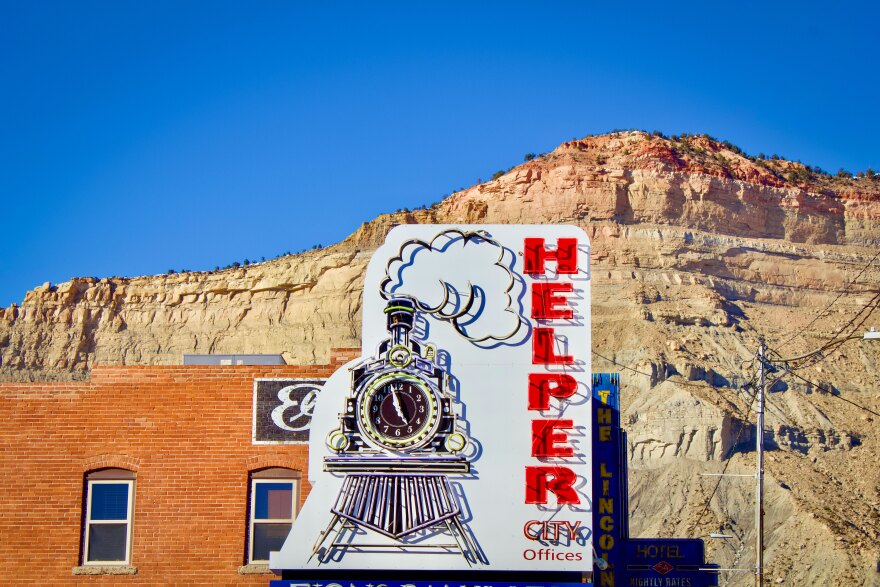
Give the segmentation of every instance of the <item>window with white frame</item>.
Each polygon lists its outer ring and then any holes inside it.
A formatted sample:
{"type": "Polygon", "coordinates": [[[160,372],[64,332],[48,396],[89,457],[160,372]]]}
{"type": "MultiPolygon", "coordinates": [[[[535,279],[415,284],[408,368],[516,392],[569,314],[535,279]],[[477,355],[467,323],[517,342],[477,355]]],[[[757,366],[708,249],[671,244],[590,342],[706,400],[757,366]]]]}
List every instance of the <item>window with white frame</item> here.
{"type": "Polygon", "coordinates": [[[135,477],[133,472],[120,469],[106,469],[89,473],[86,477],[86,500],[85,504],[83,565],[129,565],[131,558],[131,546],[135,477]]]}
{"type": "Polygon", "coordinates": [[[269,563],[269,552],[280,550],[290,530],[298,509],[300,476],[299,472],[283,468],[271,468],[252,473],[250,492],[248,562],[254,564],[269,563]]]}

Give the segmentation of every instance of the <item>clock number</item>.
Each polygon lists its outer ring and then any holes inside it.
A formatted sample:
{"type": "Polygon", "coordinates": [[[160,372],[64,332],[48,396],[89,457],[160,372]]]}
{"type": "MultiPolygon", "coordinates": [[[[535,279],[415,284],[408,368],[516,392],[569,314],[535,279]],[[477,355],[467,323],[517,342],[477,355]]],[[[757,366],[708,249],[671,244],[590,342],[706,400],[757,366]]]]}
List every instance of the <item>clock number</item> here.
{"type": "Polygon", "coordinates": [[[424,413],[424,406],[422,405],[423,406],[419,406],[419,413],[424,413]]]}
{"type": "Polygon", "coordinates": [[[401,433],[400,429],[395,429],[395,436],[399,437],[401,433]]]}
{"type": "Polygon", "coordinates": [[[389,432],[388,431],[389,426],[385,425],[383,427],[383,432],[385,433],[389,432]]]}

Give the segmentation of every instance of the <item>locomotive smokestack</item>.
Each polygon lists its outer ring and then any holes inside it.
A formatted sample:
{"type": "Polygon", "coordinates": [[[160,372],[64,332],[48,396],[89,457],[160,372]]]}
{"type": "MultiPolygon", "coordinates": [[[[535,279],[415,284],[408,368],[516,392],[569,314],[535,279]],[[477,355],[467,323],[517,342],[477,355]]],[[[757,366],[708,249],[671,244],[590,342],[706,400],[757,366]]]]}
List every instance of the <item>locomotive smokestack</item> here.
{"type": "Polygon", "coordinates": [[[415,302],[411,297],[405,296],[397,296],[390,299],[385,309],[388,330],[391,335],[391,341],[394,346],[400,345],[409,346],[409,333],[413,326],[415,315],[415,302]]]}

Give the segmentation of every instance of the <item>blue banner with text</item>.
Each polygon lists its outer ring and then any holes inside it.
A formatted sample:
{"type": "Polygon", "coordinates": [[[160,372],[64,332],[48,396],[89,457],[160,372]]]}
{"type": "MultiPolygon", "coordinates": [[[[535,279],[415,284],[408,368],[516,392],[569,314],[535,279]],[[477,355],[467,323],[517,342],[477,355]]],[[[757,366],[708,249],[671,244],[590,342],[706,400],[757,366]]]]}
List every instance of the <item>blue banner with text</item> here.
{"type": "Polygon", "coordinates": [[[598,587],[614,587],[622,583],[624,544],[627,537],[625,493],[626,481],[626,464],[624,460],[623,441],[620,425],[620,407],[619,402],[620,384],[619,373],[597,373],[592,376],[593,414],[593,516],[595,560],[593,582],[598,587]]]}

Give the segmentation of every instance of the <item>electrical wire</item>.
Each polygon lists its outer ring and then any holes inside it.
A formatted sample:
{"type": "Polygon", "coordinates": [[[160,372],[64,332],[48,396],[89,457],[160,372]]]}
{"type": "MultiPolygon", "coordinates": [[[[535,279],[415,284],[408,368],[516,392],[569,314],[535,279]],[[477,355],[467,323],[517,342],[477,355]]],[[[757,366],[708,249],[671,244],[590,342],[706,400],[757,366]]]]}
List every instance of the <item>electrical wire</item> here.
{"type": "MultiPolygon", "coordinates": [[[[613,359],[607,357],[595,351],[591,351],[593,355],[605,360],[617,366],[632,372],[651,378],[655,377],[655,375],[638,370],[628,365],[619,362],[613,359]]],[[[705,384],[695,383],[687,381],[681,381],[675,380],[673,383],[686,386],[697,387],[704,389],[708,386],[715,389],[717,387],[707,382],[705,384]]],[[[729,380],[732,378],[726,378],[729,380]]],[[[669,380],[668,378],[664,380],[669,380]]]]}
{"type": "Polygon", "coordinates": [[[824,315],[842,296],[849,292],[849,289],[880,256],[880,249],[877,252],[853,279],[845,285],[843,290],[817,315],[804,327],[801,328],[781,343],[780,346],[784,346],[803,334],[804,332],[824,315]]]}
{"type": "Polygon", "coordinates": [[[854,333],[862,328],[865,323],[880,306],[880,290],[867,303],[862,306],[854,316],[836,332],[832,339],[814,351],[796,357],[784,358],[778,351],[768,348],[768,352],[778,357],[767,361],[779,364],[785,364],[788,371],[797,370],[812,366],[828,358],[838,350],[840,346],[852,338],[854,333]],[[845,331],[849,331],[849,335],[841,336],[845,331]]]}
{"type": "MultiPolygon", "coordinates": [[[[818,349],[806,355],[796,358],[798,363],[793,366],[789,364],[793,359],[785,359],[776,351],[767,347],[767,351],[780,358],[774,360],[766,359],[770,363],[782,363],[783,373],[771,381],[765,383],[767,390],[789,373],[804,382],[828,394],[833,398],[839,399],[871,414],[880,417],[880,413],[839,395],[835,395],[832,391],[805,378],[794,371],[814,365],[830,357],[849,337],[839,338],[841,333],[852,327],[850,332],[856,332],[880,306],[880,290],[838,331],[833,339],[818,349]]],[[[715,485],[695,523],[690,527],[689,535],[693,533],[700,524],[708,511],[714,498],[733,459],[731,453],[731,457],[726,461],[715,485]]],[[[739,428],[732,446],[733,451],[738,446],[752,412],[752,407],[758,391],[755,387],[748,402],[745,414],[738,410],[742,424],[739,428]]],[[[594,355],[624,369],[651,378],[655,375],[644,372],[605,356],[593,350],[594,355]]],[[[797,337],[818,320],[846,291],[844,291],[815,318],[794,336],[797,337]]],[[[880,255],[880,250],[846,288],[853,284],[880,255]]],[[[676,384],[706,389],[706,385],[683,381],[672,381],[676,384]]],[[[750,380],[738,389],[752,388],[759,374],[755,373],[750,380]]],[[[755,433],[763,434],[763,430],[755,433]]]]}
{"type": "MultiPolygon", "coordinates": [[[[733,452],[724,465],[716,483],[703,509],[695,522],[689,530],[688,535],[692,535],[701,522],[706,513],[710,509],[711,502],[718,490],[726,472],[733,460],[733,452]]],[[[744,424],[739,427],[736,437],[732,446],[733,451],[739,444],[742,434],[745,429],[752,410],[752,406],[759,390],[755,389],[749,402],[747,411],[742,421],[744,424]]]]}
{"type": "MultiPolygon", "coordinates": [[[[749,419],[752,409],[752,405],[757,394],[758,390],[755,388],[747,405],[746,413],[744,415],[740,409],[738,415],[743,425],[739,426],[732,448],[733,450],[738,446],[749,419]]],[[[690,535],[701,522],[709,508],[712,500],[717,492],[724,475],[732,461],[732,453],[730,458],[727,459],[717,482],[703,510],[689,532],[690,535]]],[[[652,374],[643,372],[604,356],[593,350],[593,354],[609,362],[622,368],[647,377],[653,377],[652,374]]],[[[750,380],[741,386],[740,389],[754,388],[755,382],[758,376],[757,373],[752,376],[750,380]]],[[[705,386],[688,382],[682,382],[676,381],[673,383],[684,385],[705,388],[705,386]]]]}
{"type": "Polygon", "coordinates": [[[807,379],[795,372],[790,372],[793,376],[823,392],[827,393],[830,397],[841,400],[869,413],[874,415],[880,417],[880,413],[857,403],[842,396],[836,394],[832,391],[807,379]]]}
{"type": "Polygon", "coordinates": [[[797,426],[785,412],[782,406],[777,405],[775,401],[770,401],[778,394],[771,391],[776,383],[782,380],[787,373],[784,372],[774,379],[770,380],[765,383],[765,411],[770,415],[774,416],[780,421],[791,426],[797,426]]]}
{"type": "MultiPolygon", "coordinates": [[[[619,362],[613,359],[606,357],[595,351],[591,353],[615,365],[624,369],[651,378],[655,377],[653,375],[636,369],[628,365],[619,362]]],[[[722,389],[707,382],[705,385],[686,381],[675,381],[666,379],[677,385],[681,385],[703,389],[707,389],[707,385],[712,389],[722,389]]],[[[752,387],[755,383],[758,376],[755,372],[750,380],[737,387],[737,389],[744,389],[752,387]]],[[[731,402],[736,409],[736,417],[743,417],[742,411],[736,404],[731,402]]],[[[744,363],[749,362],[752,366],[756,360],[754,356],[750,361],[744,361],[744,363]]],[[[735,379],[732,377],[728,377],[721,375],[729,381],[735,379]]],[[[737,397],[740,397],[738,393],[737,397]]]]}
{"type": "MultiPolygon", "coordinates": [[[[880,302],[880,292],[876,292],[874,296],[865,304],[858,311],[849,321],[837,330],[837,331],[827,343],[812,353],[798,358],[803,359],[812,355],[823,353],[830,348],[833,351],[848,339],[840,335],[852,327],[850,331],[850,335],[861,328],[877,307],[880,302]],[[862,316],[863,312],[866,315],[862,316]],[[856,323],[857,319],[860,322],[856,323]]],[[[771,350],[775,354],[779,355],[775,350],[771,350]]],[[[782,359],[783,363],[789,360],[782,359]]]]}

